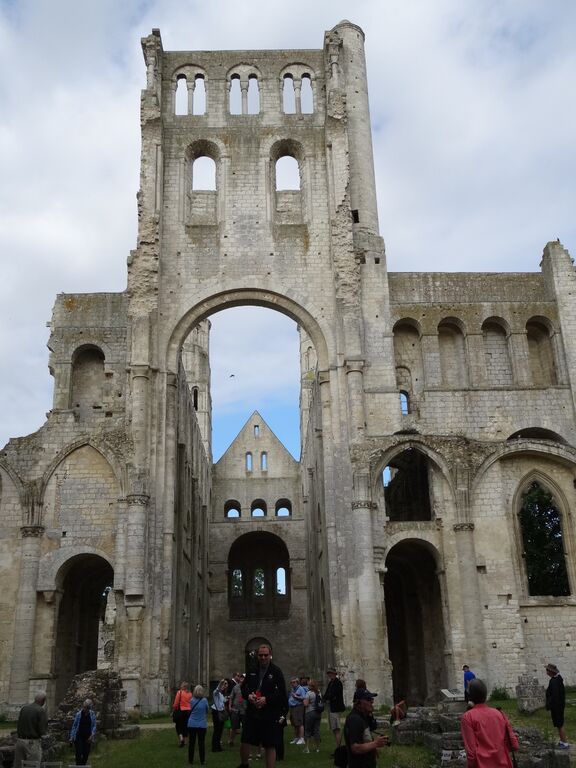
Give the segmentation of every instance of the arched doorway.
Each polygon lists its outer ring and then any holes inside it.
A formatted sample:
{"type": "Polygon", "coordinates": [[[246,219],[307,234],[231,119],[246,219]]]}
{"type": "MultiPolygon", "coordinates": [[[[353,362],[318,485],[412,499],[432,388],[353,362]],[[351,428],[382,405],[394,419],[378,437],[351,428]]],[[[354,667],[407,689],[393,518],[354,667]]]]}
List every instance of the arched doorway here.
{"type": "Polygon", "coordinates": [[[406,540],[394,546],[386,557],[385,602],[389,651],[389,657],[393,667],[393,692],[395,701],[404,699],[411,705],[421,705],[435,698],[440,688],[447,686],[444,652],[445,637],[440,587],[435,556],[427,544],[416,540],[406,540]]]}
{"type": "Polygon", "coordinates": [[[97,668],[100,627],[104,619],[108,594],[113,583],[113,570],[110,564],[101,557],[92,554],[74,556],[62,566],[58,578],[62,595],[60,603],[57,624],[55,655],[56,701],[62,700],[73,676],[79,673],[97,668]]]}

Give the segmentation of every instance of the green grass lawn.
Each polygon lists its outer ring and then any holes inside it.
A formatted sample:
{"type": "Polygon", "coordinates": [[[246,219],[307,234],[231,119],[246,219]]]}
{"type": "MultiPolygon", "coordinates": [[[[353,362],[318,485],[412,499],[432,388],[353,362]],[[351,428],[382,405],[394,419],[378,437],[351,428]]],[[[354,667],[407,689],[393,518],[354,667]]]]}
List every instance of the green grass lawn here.
{"type": "MultiPolygon", "coordinates": [[[[142,731],[139,739],[131,741],[102,741],[90,756],[90,765],[94,768],[172,768],[180,766],[184,768],[188,766],[187,749],[179,749],[176,735],[173,728],[164,730],[142,731]]],[[[288,744],[292,734],[292,729],[287,729],[285,735],[285,761],[277,765],[304,768],[329,768],[333,765],[330,755],[334,748],[334,740],[327,728],[322,727],[321,753],[304,754],[301,747],[288,744]]],[[[396,746],[382,750],[379,762],[380,768],[391,766],[399,768],[429,768],[432,762],[430,753],[425,748],[396,746]]],[[[236,768],[240,763],[238,746],[226,749],[221,753],[210,753],[211,732],[209,728],[207,735],[207,747],[206,762],[207,768],[236,768]]],[[[263,759],[254,759],[250,764],[255,768],[263,768],[263,759]]],[[[197,748],[194,765],[199,765],[197,748]]]]}

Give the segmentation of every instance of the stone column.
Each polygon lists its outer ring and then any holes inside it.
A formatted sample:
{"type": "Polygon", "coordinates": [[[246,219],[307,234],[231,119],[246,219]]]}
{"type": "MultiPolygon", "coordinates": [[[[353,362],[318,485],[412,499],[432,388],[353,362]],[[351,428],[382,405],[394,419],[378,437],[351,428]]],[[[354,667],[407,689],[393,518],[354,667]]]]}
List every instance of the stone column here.
{"type": "Polygon", "coordinates": [[[462,610],[466,640],[467,661],[471,666],[481,670],[486,670],[484,631],[482,619],[481,598],[476,567],[476,557],[474,539],[474,524],[470,522],[463,522],[453,525],[455,535],[455,547],[458,557],[458,568],[462,610]]]}
{"type": "Polygon", "coordinates": [[[18,598],[16,606],[14,624],[14,644],[12,652],[11,665],[10,693],[9,700],[16,705],[22,705],[28,701],[29,691],[29,680],[32,673],[37,603],[37,583],[42,537],[45,529],[39,525],[30,525],[21,527],[22,535],[18,598]]]}
{"type": "Polygon", "coordinates": [[[194,114],[194,92],[196,84],[196,81],[194,80],[191,82],[187,80],[187,108],[189,116],[194,114]]]}
{"type": "Polygon", "coordinates": [[[298,79],[294,79],[295,106],[296,114],[301,114],[301,81],[298,77],[298,79]]]}
{"type": "Polygon", "coordinates": [[[149,389],[149,367],[146,365],[132,365],[132,430],[134,442],[134,458],[136,467],[141,468],[145,466],[147,457],[148,439],[147,426],[148,428],[148,411],[149,405],[148,401],[149,389]]]}
{"type": "Polygon", "coordinates": [[[352,441],[362,438],[365,432],[365,412],[363,382],[363,374],[364,360],[360,359],[348,359],[346,362],[347,384],[349,407],[350,429],[350,437],[352,441]]]}
{"type": "Polygon", "coordinates": [[[241,87],[242,109],[242,114],[244,115],[248,114],[248,81],[241,81],[241,87]]]}
{"type": "Polygon", "coordinates": [[[148,494],[134,494],[127,495],[126,555],[125,582],[125,594],[130,597],[143,596],[144,592],[145,576],[146,541],[146,523],[149,498],[148,494]]]}

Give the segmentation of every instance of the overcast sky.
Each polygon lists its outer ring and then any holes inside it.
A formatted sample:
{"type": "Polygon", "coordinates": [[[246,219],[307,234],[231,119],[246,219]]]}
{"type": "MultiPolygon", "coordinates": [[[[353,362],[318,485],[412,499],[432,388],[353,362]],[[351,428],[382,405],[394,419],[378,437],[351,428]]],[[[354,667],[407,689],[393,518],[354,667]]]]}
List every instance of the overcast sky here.
{"type": "MultiPolygon", "coordinates": [[[[390,271],[536,271],[546,241],[558,238],[576,256],[576,1],[567,0],[329,0],[279,0],[162,0],[81,2],[77,0],[0,0],[0,361],[0,444],[39,428],[52,401],[52,380],[47,371],[46,327],[57,292],[123,291],[126,285],[126,257],[136,241],[136,201],[139,161],[139,97],[146,78],[139,39],[159,26],[165,49],[322,48],[324,32],[346,17],[365,30],[381,229],[390,271]]],[[[214,318],[213,360],[215,421],[229,424],[232,436],[256,407],[297,454],[296,438],[283,435],[285,406],[297,409],[297,351],[291,322],[278,316],[274,328],[283,338],[264,351],[258,381],[250,379],[241,345],[246,332],[233,339],[239,318],[224,313],[214,318]],[[281,360],[273,351],[287,349],[281,360]]],[[[253,312],[245,322],[257,322],[253,312]]]]}

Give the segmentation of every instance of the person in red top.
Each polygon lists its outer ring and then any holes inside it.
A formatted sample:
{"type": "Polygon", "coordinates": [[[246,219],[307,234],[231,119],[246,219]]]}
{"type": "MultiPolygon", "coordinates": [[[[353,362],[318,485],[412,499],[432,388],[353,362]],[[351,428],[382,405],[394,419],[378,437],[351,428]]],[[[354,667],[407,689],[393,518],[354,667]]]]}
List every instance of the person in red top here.
{"type": "Polygon", "coordinates": [[[186,743],[186,739],[188,735],[188,718],[190,717],[192,693],[188,682],[182,682],[180,688],[176,693],[172,707],[173,711],[173,720],[175,724],[176,732],[179,738],[179,747],[183,748],[186,743]]]}
{"type": "Polygon", "coordinates": [[[500,710],[486,706],[487,688],[483,681],[477,678],[469,682],[469,700],[475,705],[463,715],[461,721],[461,731],[465,747],[467,759],[467,768],[512,768],[512,763],[509,752],[518,749],[518,740],[506,716],[500,710]]]}

